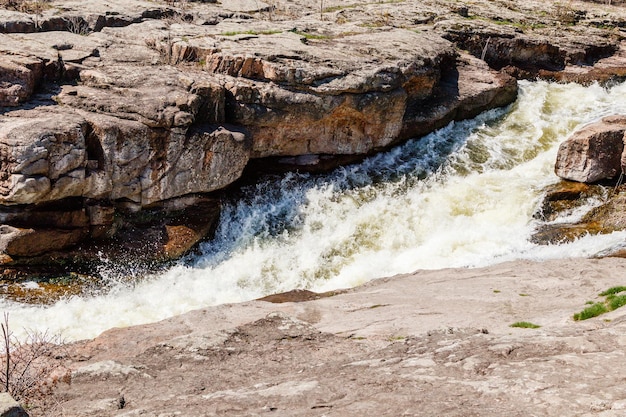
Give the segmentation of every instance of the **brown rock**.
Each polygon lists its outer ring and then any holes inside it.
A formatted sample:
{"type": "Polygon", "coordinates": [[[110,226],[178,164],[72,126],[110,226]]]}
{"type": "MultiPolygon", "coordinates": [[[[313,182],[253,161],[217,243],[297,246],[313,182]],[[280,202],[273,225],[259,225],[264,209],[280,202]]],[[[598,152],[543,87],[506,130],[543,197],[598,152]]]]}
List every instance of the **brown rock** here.
{"type": "Polygon", "coordinates": [[[546,222],[540,225],[531,238],[532,242],[539,244],[554,244],[564,242],[570,242],[586,235],[607,234],[616,231],[626,230],[626,195],[624,186],[612,187],[607,187],[600,185],[590,185],[582,183],[563,181],[558,184],[548,188],[541,207],[534,217],[546,222]],[[562,217],[567,217],[576,211],[587,210],[578,220],[570,222],[555,221],[562,217]]]}
{"type": "Polygon", "coordinates": [[[424,135],[436,129],[444,126],[451,121],[474,117],[481,112],[491,108],[503,106],[513,101],[517,96],[517,83],[515,79],[505,74],[491,70],[484,61],[479,60],[468,54],[460,53],[455,65],[443,73],[443,77],[437,89],[434,97],[423,100],[418,100],[408,105],[404,116],[403,127],[400,137],[404,139],[424,135]]]}
{"type": "MultiPolygon", "coordinates": [[[[91,256],[97,256],[110,259],[122,259],[131,261],[138,266],[144,265],[153,266],[157,263],[176,259],[187,253],[199,242],[210,237],[215,229],[219,217],[220,207],[219,201],[211,198],[196,198],[187,197],[180,199],[173,199],[136,213],[127,213],[120,215],[121,219],[120,224],[115,225],[114,245],[107,244],[106,232],[96,237],[98,241],[86,242],[74,253],[70,251],[64,255],[56,255],[70,259],[74,257],[88,262],[91,256]]],[[[95,230],[107,232],[108,218],[104,218],[102,227],[95,230]]]]}
{"type": "Polygon", "coordinates": [[[545,196],[539,209],[534,215],[535,218],[549,222],[554,221],[557,217],[570,214],[573,211],[582,207],[591,201],[606,198],[607,190],[602,185],[592,185],[584,183],[568,181],[560,181],[559,183],[548,187],[544,190],[545,196]]]}
{"type": "Polygon", "coordinates": [[[0,211],[0,224],[8,224],[19,227],[54,228],[76,228],[89,227],[91,216],[83,208],[76,207],[76,202],[68,203],[63,202],[53,207],[25,207],[21,206],[15,207],[2,207],[2,211],[0,211]]]}
{"type": "Polygon", "coordinates": [[[560,145],[555,166],[555,172],[561,178],[575,181],[591,183],[604,179],[612,178],[621,173],[621,156],[624,149],[623,137],[626,130],[626,117],[609,117],[585,127],[575,133],[560,145]]]}
{"type": "Polygon", "coordinates": [[[16,106],[28,100],[41,80],[43,73],[43,64],[41,60],[25,57],[15,56],[9,57],[0,55],[0,107],[5,106],[16,106]]]}
{"type": "Polygon", "coordinates": [[[0,225],[0,251],[12,257],[17,256],[36,256],[49,251],[66,249],[76,245],[88,235],[88,229],[21,229],[5,225],[0,225]]]}
{"type": "Polygon", "coordinates": [[[626,216],[623,214],[626,213],[626,195],[621,188],[619,193],[614,194],[606,203],[594,208],[582,218],[582,223],[598,224],[601,231],[601,233],[610,233],[614,231],[626,230],[626,216]]]}

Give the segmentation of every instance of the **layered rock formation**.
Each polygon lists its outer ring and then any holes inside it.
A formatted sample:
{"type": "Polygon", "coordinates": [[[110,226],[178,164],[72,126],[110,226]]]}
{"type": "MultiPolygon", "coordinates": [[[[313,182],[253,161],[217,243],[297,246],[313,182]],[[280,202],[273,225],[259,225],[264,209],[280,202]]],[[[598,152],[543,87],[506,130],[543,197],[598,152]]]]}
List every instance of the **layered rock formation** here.
{"type": "MultiPolygon", "coordinates": [[[[561,10],[557,5],[541,3],[495,9],[489,1],[461,7],[438,1],[354,4],[337,1],[321,6],[305,0],[294,2],[165,3],[112,1],[105,6],[89,2],[53,1],[38,9],[1,10],[0,15],[0,205],[0,249],[5,267],[24,263],[24,257],[65,250],[64,259],[111,249],[114,237],[131,236],[149,225],[130,214],[149,210],[153,220],[143,237],[164,236],[157,248],[146,239],[134,245],[159,259],[186,252],[182,246],[172,253],[164,248],[169,239],[168,218],[184,218],[183,210],[239,179],[250,159],[266,161],[266,168],[282,160],[314,164],[321,159],[363,156],[427,133],[453,120],[472,117],[485,110],[508,104],[516,98],[516,76],[564,74],[571,71],[589,75],[593,64],[604,57],[603,80],[624,75],[626,66],[619,58],[621,36],[615,31],[625,19],[614,6],[607,17],[603,7],[561,10]],[[557,24],[566,37],[551,37],[551,24],[557,24]],[[575,16],[574,24],[563,26],[569,12],[575,16]],[[83,245],[71,256],[66,249],[83,245]]],[[[206,220],[215,220],[216,202],[206,220]]]]}

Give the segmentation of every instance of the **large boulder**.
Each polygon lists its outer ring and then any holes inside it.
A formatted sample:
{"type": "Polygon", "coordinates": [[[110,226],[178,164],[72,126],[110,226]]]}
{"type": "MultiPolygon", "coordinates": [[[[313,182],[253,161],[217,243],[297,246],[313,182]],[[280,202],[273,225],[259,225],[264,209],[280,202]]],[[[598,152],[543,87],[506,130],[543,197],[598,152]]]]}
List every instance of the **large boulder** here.
{"type": "MultiPolygon", "coordinates": [[[[0,119],[0,252],[13,258],[38,256],[48,252],[65,250],[83,244],[88,236],[101,241],[113,238],[117,246],[146,260],[169,259],[182,255],[213,230],[220,204],[211,201],[201,215],[190,215],[186,207],[198,204],[199,199],[185,197],[208,193],[225,187],[239,178],[249,159],[251,145],[249,136],[239,128],[213,124],[197,124],[191,128],[153,129],[138,121],[122,119],[98,113],[37,109],[10,113],[0,119]],[[129,215],[140,210],[152,210],[151,222],[133,220],[129,215]]],[[[90,255],[97,260],[103,252],[119,257],[117,250],[105,250],[100,247],[67,256],[86,262],[90,255]]]]}
{"type": "Polygon", "coordinates": [[[206,71],[223,77],[226,94],[227,120],[232,123],[245,126],[253,135],[253,158],[314,154],[348,155],[367,154],[407,139],[427,133],[455,119],[471,117],[486,109],[510,103],[516,97],[517,87],[514,78],[490,70],[486,64],[466,54],[459,55],[450,43],[431,33],[399,29],[371,32],[356,27],[354,32],[319,34],[310,28],[284,30],[279,33],[248,33],[236,25],[220,24],[201,35],[185,36],[186,26],[175,27],[173,45],[168,49],[163,38],[154,41],[160,51],[171,52],[170,58],[179,61],[185,56],[198,60],[206,71]],[[212,34],[222,26],[230,31],[228,36],[212,34]]]}
{"type": "Polygon", "coordinates": [[[558,176],[564,179],[581,182],[590,183],[614,177],[622,172],[622,166],[621,161],[624,150],[624,133],[626,129],[626,116],[609,116],[598,122],[586,126],[575,133],[560,145],[555,166],[555,171],[558,176]]]}
{"type": "Polygon", "coordinates": [[[555,171],[558,176],[565,180],[546,189],[544,198],[540,208],[534,216],[542,222],[531,238],[533,242],[541,244],[554,243],[573,240],[589,234],[603,234],[626,229],[626,219],[623,214],[626,206],[623,183],[611,184],[609,189],[603,184],[604,180],[614,179],[626,170],[626,153],[624,149],[624,135],[626,131],[626,116],[610,116],[585,126],[560,144],[555,165],[555,171]],[[556,220],[569,217],[575,212],[579,212],[586,209],[587,212],[578,220],[565,222],[556,220]]]}
{"type": "Polygon", "coordinates": [[[0,393],[0,417],[28,417],[29,415],[19,403],[13,399],[9,393],[3,392],[5,393],[0,393]]]}
{"type": "Polygon", "coordinates": [[[66,249],[76,245],[84,239],[88,234],[88,229],[31,229],[33,228],[25,229],[17,228],[6,225],[0,225],[0,252],[4,253],[12,257],[17,256],[28,257],[40,255],[50,251],[66,249]]]}
{"type": "Polygon", "coordinates": [[[0,169],[0,202],[5,205],[30,204],[80,197],[107,200],[127,200],[135,202],[140,207],[192,193],[205,193],[225,187],[239,177],[248,160],[251,145],[244,132],[216,125],[199,125],[191,129],[156,130],[138,122],[89,113],[33,111],[20,113],[20,117],[6,117],[0,120],[0,153],[3,163],[0,169]]]}

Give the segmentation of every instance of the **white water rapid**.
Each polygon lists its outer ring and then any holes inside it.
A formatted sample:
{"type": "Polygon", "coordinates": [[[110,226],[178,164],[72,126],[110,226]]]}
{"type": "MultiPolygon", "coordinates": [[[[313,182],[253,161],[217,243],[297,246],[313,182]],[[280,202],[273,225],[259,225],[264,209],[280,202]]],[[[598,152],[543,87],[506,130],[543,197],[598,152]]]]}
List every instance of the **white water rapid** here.
{"type": "Polygon", "coordinates": [[[67,298],[49,306],[36,306],[1,300],[0,311],[9,311],[13,328],[47,329],[70,340],[92,337],[109,328],[151,322],[205,306],[247,300],[300,287],[318,291],[355,286],[375,278],[422,269],[483,266],[516,259],[541,259],[590,256],[626,242],[626,233],[587,237],[566,245],[538,246],[527,241],[537,223],[531,218],[541,199],[542,188],[558,180],[553,171],[557,145],[579,126],[610,114],[626,113],[626,83],[609,88],[597,86],[560,85],[543,82],[522,82],[518,101],[509,107],[488,112],[471,121],[457,122],[426,137],[323,176],[289,174],[280,179],[269,180],[245,191],[245,197],[225,207],[215,240],[202,246],[203,255],[189,259],[161,274],[128,284],[111,278],[111,291],[96,296],[67,298]]]}

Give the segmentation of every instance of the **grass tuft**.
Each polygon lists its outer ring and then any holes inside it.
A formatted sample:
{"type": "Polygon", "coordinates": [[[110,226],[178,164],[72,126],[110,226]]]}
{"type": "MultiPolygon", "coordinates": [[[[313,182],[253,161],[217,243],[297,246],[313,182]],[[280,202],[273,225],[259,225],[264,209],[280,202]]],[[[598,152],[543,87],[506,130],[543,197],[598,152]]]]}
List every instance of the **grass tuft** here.
{"type": "Polygon", "coordinates": [[[527,328],[534,329],[539,328],[542,326],[529,322],[521,321],[523,322],[517,322],[510,325],[509,327],[523,328],[527,328]]]}
{"type": "Polygon", "coordinates": [[[575,321],[586,320],[600,315],[605,313],[609,311],[605,303],[598,302],[586,308],[579,313],[574,314],[573,318],[575,321]]]}
{"type": "Polygon", "coordinates": [[[318,40],[331,39],[331,36],[327,35],[319,34],[312,34],[307,32],[299,31],[295,31],[293,32],[301,36],[302,36],[308,40],[318,40]]]}
{"type": "Polygon", "coordinates": [[[615,310],[625,305],[626,305],[626,295],[622,295],[618,296],[615,296],[610,298],[608,301],[609,306],[610,310],[615,310]]]}
{"type": "Polygon", "coordinates": [[[576,321],[589,319],[619,308],[626,305],[626,295],[616,295],[622,292],[626,291],[626,286],[614,286],[600,293],[599,295],[605,297],[605,301],[593,303],[589,301],[586,302],[587,305],[592,304],[580,312],[573,315],[573,319],[576,321]]]}
{"type": "Polygon", "coordinates": [[[626,291],[626,286],[614,286],[616,287],[612,287],[603,292],[598,295],[603,296],[615,295],[621,292],[626,291]]]}

